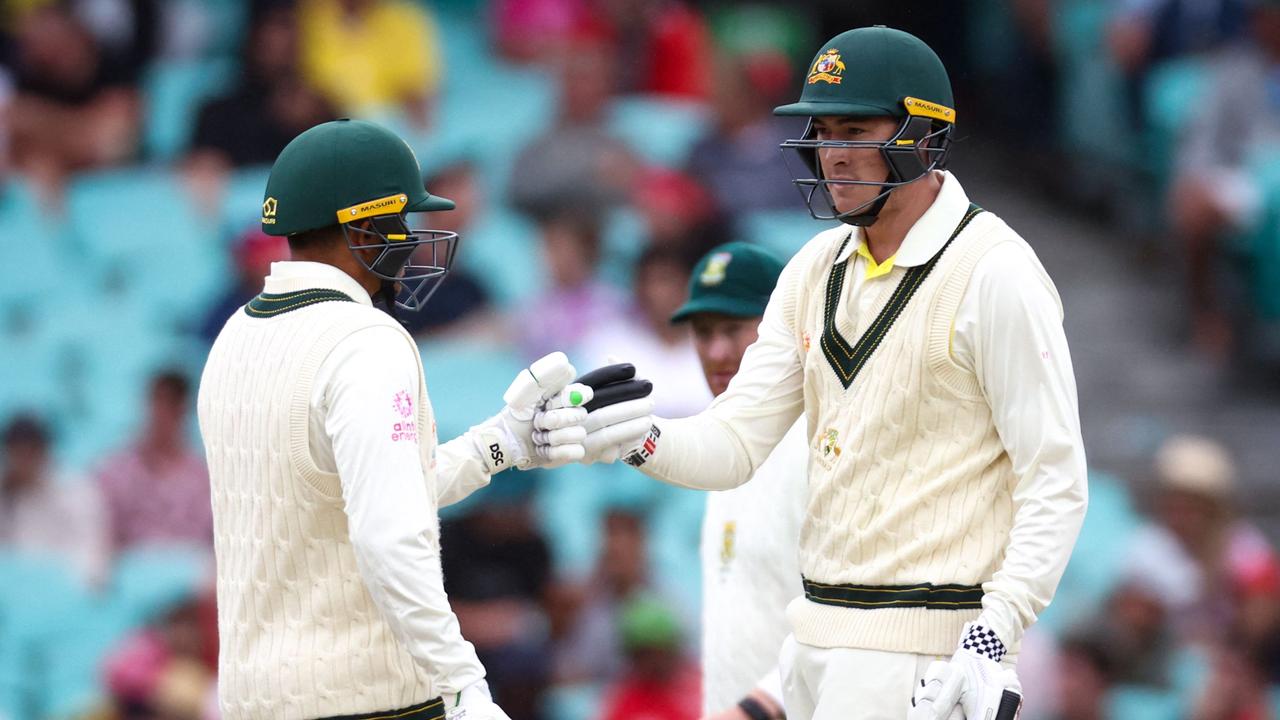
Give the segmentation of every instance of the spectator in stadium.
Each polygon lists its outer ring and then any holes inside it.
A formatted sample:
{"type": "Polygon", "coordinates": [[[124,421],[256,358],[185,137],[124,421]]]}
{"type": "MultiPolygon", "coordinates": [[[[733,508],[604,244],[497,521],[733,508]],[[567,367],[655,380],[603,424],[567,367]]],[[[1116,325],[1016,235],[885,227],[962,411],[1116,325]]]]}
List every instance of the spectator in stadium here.
{"type": "Polygon", "coordinates": [[[1059,652],[1059,661],[1057,710],[1051,717],[1055,720],[1108,720],[1109,716],[1106,707],[1107,693],[1113,683],[1112,671],[1115,664],[1108,655],[1106,648],[1095,639],[1069,637],[1063,642],[1059,652]]]}
{"type": "Polygon", "coordinates": [[[758,50],[750,53],[722,56],[719,61],[713,100],[713,120],[706,135],[694,146],[687,164],[688,171],[714,195],[717,207],[723,212],[736,213],[794,207],[796,192],[779,146],[784,139],[803,136],[803,119],[773,115],[772,108],[784,103],[791,90],[792,68],[786,57],[775,51],[758,50]]]}
{"type": "Polygon", "coordinates": [[[1135,574],[1121,581],[1096,615],[1073,635],[1077,641],[1094,644],[1112,662],[1107,674],[1113,682],[1170,690],[1174,682],[1172,665],[1180,648],[1170,625],[1163,588],[1153,585],[1157,579],[1135,574]]]}
{"type": "Polygon", "coordinates": [[[623,357],[636,366],[640,375],[653,381],[654,412],[665,417],[686,417],[706,409],[712,398],[704,380],[688,326],[671,324],[669,319],[686,300],[691,261],[689,253],[682,248],[649,246],[637,261],[633,283],[634,293],[631,312],[618,322],[595,325],[582,341],[579,352],[589,365],[604,365],[612,354],[623,357]]]}
{"type": "Polygon", "coordinates": [[[710,99],[713,82],[711,37],[704,20],[697,10],[681,0],[611,0],[589,5],[595,13],[594,21],[602,24],[604,31],[611,40],[613,53],[618,57],[620,92],[654,95],[675,99],[703,101],[710,99]]]}
{"type": "Polygon", "coordinates": [[[543,605],[552,577],[550,550],[531,516],[529,502],[530,480],[518,479],[492,486],[485,494],[482,504],[463,516],[443,520],[441,529],[442,561],[449,599],[465,636],[473,643],[487,672],[486,679],[495,695],[502,698],[512,720],[539,720],[542,697],[550,681],[551,670],[546,661],[551,651],[542,616],[543,605]]]}
{"type": "Polygon", "coordinates": [[[1178,640],[1208,646],[1220,639],[1223,628],[1236,627],[1240,600],[1256,593],[1276,592],[1280,578],[1280,564],[1271,544],[1256,526],[1238,517],[1232,504],[1236,469],[1228,451],[1218,442],[1200,436],[1176,436],[1168,440],[1155,455],[1155,472],[1158,484],[1154,521],[1138,529],[1125,552],[1129,566],[1126,575],[1144,577],[1166,604],[1178,640]]]}
{"type": "Polygon", "coordinates": [[[290,140],[304,130],[335,117],[336,113],[330,103],[303,80],[299,68],[299,42],[295,9],[291,0],[270,0],[254,4],[241,54],[241,74],[235,85],[226,93],[205,103],[198,112],[188,165],[190,170],[214,172],[250,165],[269,165],[290,140]]]}
{"type": "Polygon", "coordinates": [[[1189,720],[1254,720],[1274,717],[1274,711],[1267,684],[1258,664],[1243,645],[1238,642],[1239,638],[1228,636],[1214,650],[1210,659],[1209,677],[1185,717],[1189,720]]]}
{"type": "Polygon", "coordinates": [[[106,578],[110,560],[106,513],[96,487],[82,478],[68,476],[56,469],[51,454],[51,436],[44,422],[32,415],[18,415],[7,424],[0,439],[3,444],[3,465],[0,469],[0,547],[57,559],[88,586],[97,586],[106,578]]]}
{"type": "Polygon", "coordinates": [[[560,620],[572,619],[558,636],[553,652],[554,677],[557,683],[602,683],[614,680],[623,672],[623,653],[618,632],[620,613],[629,601],[650,591],[648,538],[644,518],[625,510],[612,510],[604,517],[602,546],[594,575],[580,586],[561,585],[557,589],[557,606],[553,617],[560,620]]]}
{"type": "Polygon", "coordinates": [[[262,234],[259,224],[255,224],[239,238],[233,252],[236,269],[235,283],[205,317],[200,327],[200,338],[211,345],[229,316],[259,293],[272,262],[289,259],[288,247],[285,239],[262,234]]]}
{"type": "Polygon", "coordinates": [[[1280,146],[1280,96],[1274,91],[1276,74],[1280,67],[1280,3],[1264,0],[1253,7],[1250,17],[1250,41],[1220,55],[1213,63],[1208,97],[1198,102],[1194,119],[1187,128],[1178,151],[1176,174],[1168,204],[1172,227],[1185,242],[1193,338],[1199,347],[1219,355],[1229,351],[1233,342],[1223,307],[1222,290],[1213,283],[1223,264],[1218,251],[1225,236],[1250,224],[1262,209],[1263,191],[1253,173],[1258,162],[1275,157],[1280,146]]]}
{"type": "Polygon", "coordinates": [[[659,168],[651,168],[642,173],[633,195],[633,206],[644,220],[650,245],[667,248],[698,257],[716,246],[731,241],[730,229],[710,191],[695,178],[683,172],[659,168]]]}
{"type": "Polygon", "coordinates": [[[602,717],[606,720],[648,720],[652,718],[667,720],[697,720],[701,705],[699,672],[683,648],[683,637],[677,615],[662,602],[652,597],[636,597],[623,608],[617,628],[627,659],[627,668],[624,676],[608,692],[602,717]]]}
{"type": "Polygon", "coordinates": [[[166,370],[155,375],[151,381],[147,399],[147,415],[141,435],[127,447],[108,457],[100,463],[96,478],[108,508],[113,548],[118,551],[149,544],[183,544],[212,549],[212,515],[208,474],[202,455],[188,441],[188,419],[191,387],[186,375],[178,371],[166,370]]]}
{"type": "Polygon", "coordinates": [[[15,168],[29,177],[49,201],[57,203],[65,178],[72,172],[117,164],[133,157],[138,147],[141,105],[136,85],[136,68],[127,59],[106,52],[83,21],[64,3],[47,3],[21,14],[16,21],[12,72],[16,90],[9,112],[10,154],[15,168]]]}
{"type": "Polygon", "coordinates": [[[546,215],[539,223],[540,247],[543,254],[550,286],[543,294],[531,301],[519,315],[517,332],[523,354],[536,358],[556,347],[572,347],[583,341],[589,329],[615,326],[623,316],[624,300],[614,289],[597,278],[601,251],[601,223],[594,214],[578,209],[566,208],[559,213],[546,215]]]}
{"type": "Polygon", "coordinates": [[[107,655],[103,665],[105,683],[115,712],[122,719],[198,720],[207,716],[210,696],[215,693],[218,648],[216,600],[211,589],[185,600],[165,612],[162,617],[128,637],[107,655]]]}
{"type": "Polygon", "coordinates": [[[558,212],[566,205],[602,210],[616,206],[627,198],[634,184],[639,164],[628,148],[605,127],[605,111],[616,90],[619,61],[605,39],[590,32],[582,32],[561,49],[555,66],[559,76],[559,116],[554,127],[523,149],[516,158],[508,191],[512,206],[536,219],[558,212]]]}
{"type": "Polygon", "coordinates": [[[311,86],[316,88],[342,113],[361,114],[382,110],[400,110],[415,126],[425,127],[429,124],[431,103],[439,87],[442,69],[438,31],[434,20],[423,4],[404,0],[300,0],[298,11],[303,75],[311,86]]]}

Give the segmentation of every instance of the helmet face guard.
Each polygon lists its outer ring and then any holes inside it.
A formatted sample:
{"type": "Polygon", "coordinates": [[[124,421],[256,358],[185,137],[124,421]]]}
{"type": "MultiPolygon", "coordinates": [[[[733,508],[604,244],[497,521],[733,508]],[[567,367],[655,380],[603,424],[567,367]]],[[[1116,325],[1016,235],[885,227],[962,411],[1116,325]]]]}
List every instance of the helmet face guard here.
{"type": "Polygon", "coordinates": [[[802,139],[787,140],[780,144],[784,159],[812,217],[824,221],[837,220],[854,226],[868,226],[875,222],[889,195],[898,188],[920,180],[934,170],[944,168],[950,147],[952,123],[912,114],[905,118],[894,135],[886,141],[851,141],[817,140],[812,117],[802,139]],[[851,149],[879,149],[888,169],[888,176],[882,181],[824,179],[818,155],[820,149],[851,149]],[[852,209],[842,212],[838,210],[830,190],[831,185],[875,186],[882,189],[874,198],[852,209]],[[794,167],[795,155],[801,162],[801,167],[794,167]]]}
{"type": "MultiPolygon", "coordinates": [[[[384,289],[388,303],[405,310],[415,312],[422,308],[438,288],[451,267],[456,251],[458,236],[456,232],[425,229],[409,229],[403,215],[391,214],[370,217],[370,229],[359,228],[347,222],[342,225],[348,248],[364,267],[383,281],[384,289]]],[[[394,315],[394,307],[385,308],[394,315]]]]}

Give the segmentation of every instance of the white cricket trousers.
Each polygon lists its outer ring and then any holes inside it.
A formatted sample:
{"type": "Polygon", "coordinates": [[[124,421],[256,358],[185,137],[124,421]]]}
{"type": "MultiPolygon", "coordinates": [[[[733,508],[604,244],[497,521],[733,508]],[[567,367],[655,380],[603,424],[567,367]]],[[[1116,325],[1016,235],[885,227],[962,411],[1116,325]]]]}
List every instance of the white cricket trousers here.
{"type": "MultiPolygon", "coordinates": [[[[949,656],[924,655],[849,648],[822,648],[798,643],[790,633],[783,642],[779,658],[787,720],[906,720],[915,688],[931,663],[937,660],[949,660],[949,656]]],[[[1010,655],[1001,664],[1007,667],[1015,667],[1017,657],[1010,655]]]]}
{"type": "Polygon", "coordinates": [[[783,642],[780,659],[787,720],[905,720],[914,689],[930,663],[948,657],[847,648],[821,648],[798,643],[791,634],[783,642]]]}

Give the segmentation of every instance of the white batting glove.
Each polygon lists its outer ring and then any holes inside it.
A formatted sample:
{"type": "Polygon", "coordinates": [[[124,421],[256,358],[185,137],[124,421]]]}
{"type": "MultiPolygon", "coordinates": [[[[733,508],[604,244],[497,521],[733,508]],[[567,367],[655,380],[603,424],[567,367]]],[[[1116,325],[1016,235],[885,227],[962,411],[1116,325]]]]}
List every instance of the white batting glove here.
{"type": "Polygon", "coordinates": [[[522,470],[537,467],[552,467],[581,460],[585,454],[583,446],[587,433],[583,425],[587,417],[587,411],[583,406],[593,398],[593,391],[589,386],[570,383],[577,372],[562,352],[554,352],[536,361],[518,375],[503,395],[506,406],[496,415],[472,429],[477,448],[490,473],[494,474],[513,466],[522,470]]]}
{"type": "Polygon", "coordinates": [[[492,701],[491,695],[486,681],[480,680],[464,688],[460,692],[447,695],[443,698],[446,706],[445,720],[510,720],[507,714],[492,701]]]}
{"type": "Polygon", "coordinates": [[[948,671],[947,663],[943,661],[936,661],[930,664],[919,684],[915,689],[907,716],[907,720],[964,720],[964,716],[958,703],[953,703],[948,711],[941,707],[936,702],[948,671]]]}
{"type": "Polygon", "coordinates": [[[652,412],[654,405],[651,398],[645,397],[607,406],[589,413],[584,424],[587,435],[583,441],[584,453],[583,464],[611,463],[621,459],[630,459],[635,453],[643,451],[646,443],[652,445],[655,440],[650,440],[651,434],[659,432],[653,422],[652,412]]]}
{"type": "Polygon", "coordinates": [[[940,672],[941,683],[933,702],[933,716],[924,716],[930,720],[947,720],[952,709],[957,706],[962,710],[965,718],[972,720],[1014,720],[1021,703],[1021,687],[1013,670],[1003,668],[999,663],[1006,653],[1005,647],[993,631],[981,625],[971,623],[965,626],[959,648],[940,672]]]}

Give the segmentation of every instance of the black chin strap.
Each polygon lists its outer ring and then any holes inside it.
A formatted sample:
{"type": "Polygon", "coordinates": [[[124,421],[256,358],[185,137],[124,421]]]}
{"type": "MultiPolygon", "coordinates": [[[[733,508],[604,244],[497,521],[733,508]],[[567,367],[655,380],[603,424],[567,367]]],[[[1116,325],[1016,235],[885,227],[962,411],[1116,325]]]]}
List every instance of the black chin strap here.
{"type": "MultiPolygon", "coordinates": [[[[882,185],[880,189],[879,197],[871,203],[864,212],[853,215],[841,215],[837,217],[843,223],[858,227],[868,227],[875,223],[878,218],[878,214],[881,212],[894,188],[882,185]]],[[[891,169],[885,182],[893,182],[894,174],[891,169]]]]}
{"type": "Polygon", "coordinates": [[[399,321],[396,310],[396,299],[395,282],[383,280],[381,283],[379,295],[384,306],[384,310],[395,320],[399,321]]]}

